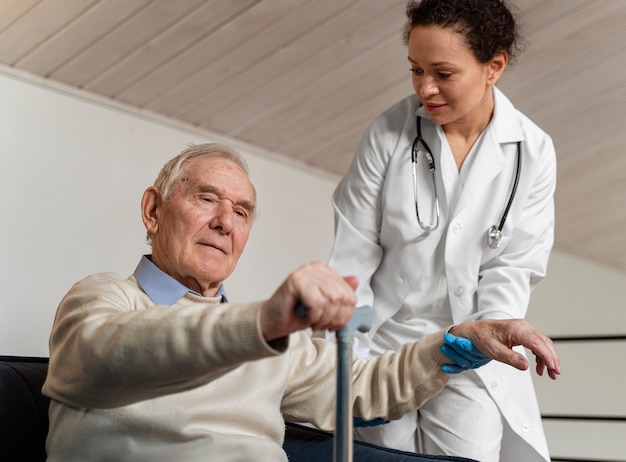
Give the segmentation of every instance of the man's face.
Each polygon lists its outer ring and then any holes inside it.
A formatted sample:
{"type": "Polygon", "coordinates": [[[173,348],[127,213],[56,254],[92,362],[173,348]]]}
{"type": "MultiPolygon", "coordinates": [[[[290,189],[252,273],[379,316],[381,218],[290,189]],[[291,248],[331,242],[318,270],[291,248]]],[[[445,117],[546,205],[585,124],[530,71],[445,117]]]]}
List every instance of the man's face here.
{"type": "Polygon", "coordinates": [[[188,161],[167,202],[163,202],[159,192],[154,188],[149,188],[145,193],[155,195],[154,219],[145,224],[152,236],[152,261],[162,270],[186,286],[206,296],[214,295],[222,283],[233,271],[243,251],[249,235],[255,204],[255,192],[245,172],[236,164],[224,158],[200,156],[188,161]]]}

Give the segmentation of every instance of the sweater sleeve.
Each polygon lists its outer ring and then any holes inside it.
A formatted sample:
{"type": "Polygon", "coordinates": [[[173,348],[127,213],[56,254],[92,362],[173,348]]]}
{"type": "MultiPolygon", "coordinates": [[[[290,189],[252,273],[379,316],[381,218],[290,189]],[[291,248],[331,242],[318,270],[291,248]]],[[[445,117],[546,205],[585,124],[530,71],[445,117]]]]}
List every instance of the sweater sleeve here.
{"type": "Polygon", "coordinates": [[[155,306],[132,280],[124,280],[112,274],[101,274],[88,277],[75,285],[59,304],[50,339],[50,367],[43,391],[48,397],[72,406],[91,408],[109,408],[122,406],[168,394],[186,391],[216,379],[244,362],[279,354],[263,340],[259,325],[260,303],[236,304],[223,304],[199,296],[187,295],[172,306],[155,306]]]}
{"type": "MultiPolygon", "coordinates": [[[[443,343],[443,332],[424,336],[416,343],[406,344],[398,351],[367,359],[354,359],[352,366],[353,377],[352,394],[354,416],[370,420],[377,418],[396,419],[418,408],[427,400],[440,391],[449,379],[449,375],[441,371],[441,365],[451,363],[439,348],[443,343]]],[[[289,350],[291,367],[288,386],[282,404],[282,408],[286,421],[307,421],[324,430],[332,431],[335,425],[336,395],[336,344],[320,339],[310,339],[297,334],[292,336],[289,350]]]]}

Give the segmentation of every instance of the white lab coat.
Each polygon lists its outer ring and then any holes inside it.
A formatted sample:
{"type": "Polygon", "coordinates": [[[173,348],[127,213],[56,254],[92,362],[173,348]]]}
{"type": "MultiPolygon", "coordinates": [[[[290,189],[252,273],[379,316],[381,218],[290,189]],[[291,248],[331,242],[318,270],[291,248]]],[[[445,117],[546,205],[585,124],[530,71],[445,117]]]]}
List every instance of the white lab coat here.
{"type": "MultiPolygon", "coordinates": [[[[383,323],[398,311],[420,275],[420,261],[431,258],[439,241],[445,237],[445,270],[453,322],[457,324],[468,320],[524,318],[531,291],[544,276],[553,242],[554,216],[553,198],[556,182],[556,156],[551,138],[515,108],[499,90],[494,88],[495,107],[494,116],[464,182],[462,193],[451,217],[441,174],[440,157],[443,130],[429,119],[415,95],[404,99],[377,118],[363,136],[350,169],[338,186],[333,197],[335,216],[335,241],[329,263],[341,273],[359,276],[358,303],[372,305],[375,312],[370,338],[383,323]],[[416,133],[416,112],[422,116],[422,135],[435,155],[437,191],[440,205],[441,221],[438,230],[428,233],[420,228],[416,220],[411,163],[411,149],[416,133]],[[504,227],[501,245],[495,251],[487,246],[486,232],[490,226],[499,222],[511,192],[516,168],[517,141],[522,141],[522,167],[518,188],[504,227]]],[[[509,462],[550,461],[535,394],[529,371],[521,372],[509,366],[493,361],[476,371],[489,393],[493,397],[506,421],[501,460],[509,462]]],[[[420,203],[430,204],[428,194],[432,195],[432,179],[426,188],[420,187],[420,203]]],[[[427,223],[432,215],[426,206],[424,213],[427,223]]]]}

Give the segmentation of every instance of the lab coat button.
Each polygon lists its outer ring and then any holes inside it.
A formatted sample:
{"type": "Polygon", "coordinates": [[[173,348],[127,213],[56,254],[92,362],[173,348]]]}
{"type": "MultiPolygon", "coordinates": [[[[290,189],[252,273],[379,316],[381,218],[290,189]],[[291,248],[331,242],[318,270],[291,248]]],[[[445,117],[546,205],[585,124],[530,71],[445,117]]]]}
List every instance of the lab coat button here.
{"type": "Polygon", "coordinates": [[[454,292],[457,297],[462,297],[464,295],[465,291],[466,290],[462,287],[458,287],[454,292]]]}
{"type": "Polygon", "coordinates": [[[498,386],[498,382],[496,381],[492,381],[491,384],[491,388],[494,390],[496,390],[498,386]]]}
{"type": "Polygon", "coordinates": [[[457,223],[455,223],[452,229],[454,233],[456,233],[460,232],[462,228],[461,224],[457,223]]]}
{"type": "Polygon", "coordinates": [[[525,432],[529,432],[531,428],[532,427],[528,424],[523,424],[522,427],[522,431],[525,432]]]}

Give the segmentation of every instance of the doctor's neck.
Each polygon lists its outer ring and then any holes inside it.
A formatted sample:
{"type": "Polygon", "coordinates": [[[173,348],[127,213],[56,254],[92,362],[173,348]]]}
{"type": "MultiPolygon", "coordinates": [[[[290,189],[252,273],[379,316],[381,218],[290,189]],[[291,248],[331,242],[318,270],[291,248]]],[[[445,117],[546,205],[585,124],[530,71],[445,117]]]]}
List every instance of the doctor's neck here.
{"type": "Polygon", "coordinates": [[[454,156],[457,167],[460,171],[465,160],[476,141],[489,124],[493,116],[494,108],[494,99],[490,91],[490,99],[482,102],[469,112],[457,119],[444,124],[442,126],[452,152],[454,156]]]}
{"type": "Polygon", "coordinates": [[[472,144],[488,126],[493,116],[494,110],[494,104],[493,93],[489,90],[481,102],[468,112],[458,118],[442,124],[442,128],[448,139],[464,140],[467,144],[469,142],[472,144]]]}

